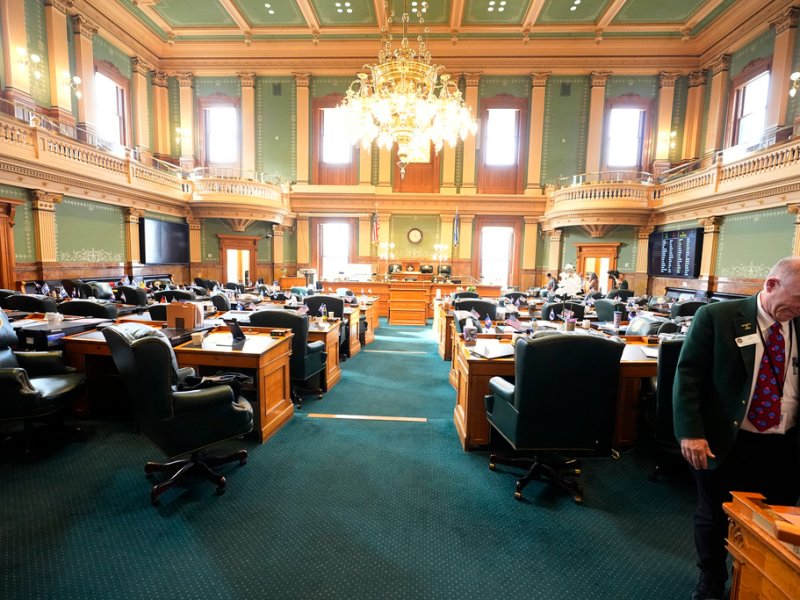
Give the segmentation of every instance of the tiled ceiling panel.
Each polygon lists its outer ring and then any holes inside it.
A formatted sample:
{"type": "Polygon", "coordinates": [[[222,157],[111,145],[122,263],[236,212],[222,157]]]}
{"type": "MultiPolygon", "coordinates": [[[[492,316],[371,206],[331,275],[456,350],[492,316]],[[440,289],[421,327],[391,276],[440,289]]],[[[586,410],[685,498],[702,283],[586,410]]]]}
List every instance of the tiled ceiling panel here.
{"type": "MultiPolygon", "coordinates": [[[[419,9],[426,24],[433,25],[448,24],[450,18],[451,0],[405,0],[411,23],[416,23],[417,16],[416,14],[419,9]]],[[[396,16],[394,21],[399,23],[404,9],[404,0],[393,0],[392,6],[396,16]]]]}
{"type": "Polygon", "coordinates": [[[520,25],[532,0],[466,0],[462,20],[464,24],[471,25],[485,24],[504,25],[520,25]]]}
{"type": "Polygon", "coordinates": [[[627,0],[611,23],[615,24],[644,23],[681,23],[687,20],[701,7],[706,4],[706,0],[672,0],[664,1],[642,0],[627,0]]]}
{"type": "Polygon", "coordinates": [[[153,5],[156,12],[172,27],[209,27],[218,26],[235,27],[236,24],[229,14],[217,0],[193,0],[188,2],[184,0],[163,0],[153,5]]]}
{"type": "Polygon", "coordinates": [[[374,25],[377,29],[376,16],[372,0],[310,0],[321,26],[326,27],[346,27],[374,25]]]}
{"type": "MultiPolygon", "coordinates": [[[[597,21],[609,6],[612,0],[546,0],[537,20],[536,24],[568,23],[573,24],[591,24],[597,21]]],[[[670,0],[650,0],[651,4],[669,3],[670,0]]]]}
{"type": "Polygon", "coordinates": [[[249,23],[255,27],[306,27],[306,22],[296,2],[287,0],[234,0],[234,3],[249,23]]]}

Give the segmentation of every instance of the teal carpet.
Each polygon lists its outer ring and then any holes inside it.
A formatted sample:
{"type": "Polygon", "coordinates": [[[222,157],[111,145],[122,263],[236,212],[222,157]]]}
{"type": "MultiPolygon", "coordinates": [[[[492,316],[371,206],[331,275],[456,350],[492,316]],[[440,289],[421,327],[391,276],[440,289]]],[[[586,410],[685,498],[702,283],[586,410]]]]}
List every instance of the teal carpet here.
{"type": "MultiPolygon", "coordinates": [[[[387,598],[666,599],[687,598],[694,582],[693,550],[690,539],[693,491],[687,482],[672,478],[657,484],[646,481],[650,461],[634,452],[616,460],[602,458],[585,460],[586,505],[576,506],[569,497],[540,484],[530,484],[524,503],[513,500],[514,477],[505,471],[489,472],[485,452],[462,452],[452,421],[454,393],[447,383],[447,364],[440,360],[428,329],[383,327],[378,341],[366,349],[415,348],[427,354],[402,356],[364,351],[343,365],[343,380],[323,399],[309,404],[266,445],[244,442],[251,452],[248,465],[224,467],[229,482],[227,494],[216,498],[212,485],[199,481],[165,494],[161,507],[150,507],[143,462],[161,456],[124,419],[86,423],[92,434],[88,442],[56,448],[31,465],[6,458],[0,462],[0,598],[387,598]],[[378,414],[429,417],[427,423],[341,420],[309,418],[307,412],[378,414]]],[[[227,442],[219,450],[241,446],[243,442],[227,442]]]]}

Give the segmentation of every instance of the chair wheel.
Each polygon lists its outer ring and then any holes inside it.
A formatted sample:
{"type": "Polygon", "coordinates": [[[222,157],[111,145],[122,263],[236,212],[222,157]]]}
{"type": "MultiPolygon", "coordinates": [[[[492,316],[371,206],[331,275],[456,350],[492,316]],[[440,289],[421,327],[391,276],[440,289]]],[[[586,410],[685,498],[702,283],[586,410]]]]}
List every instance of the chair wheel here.
{"type": "Polygon", "coordinates": [[[217,487],[215,493],[219,496],[223,495],[225,492],[225,487],[223,486],[221,487],[217,487]]]}
{"type": "Polygon", "coordinates": [[[523,498],[522,492],[518,491],[515,491],[514,496],[515,499],[518,500],[522,500],[523,498]]]}
{"type": "Polygon", "coordinates": [[[495,463],[489,463],[489,469],[493,471],[497,468],[496,467],[495,463]]]}
{"type": "Polygon", "coordinates": [[[243,465],[247,464],[247,455],[239,460],[239,465],[243,465]]]}
{"type": "Polygon", "coordinates": [[[579,468],[573,470],[573,475],[578,476],[579,476],[582,474],[582,470],[579,468]]]}
{"type": "Polygon", "coordinates": [[[583,504],[584,499],[582,495],[576,495],[574,498],[574,502],[577,504],[583,504]]]}

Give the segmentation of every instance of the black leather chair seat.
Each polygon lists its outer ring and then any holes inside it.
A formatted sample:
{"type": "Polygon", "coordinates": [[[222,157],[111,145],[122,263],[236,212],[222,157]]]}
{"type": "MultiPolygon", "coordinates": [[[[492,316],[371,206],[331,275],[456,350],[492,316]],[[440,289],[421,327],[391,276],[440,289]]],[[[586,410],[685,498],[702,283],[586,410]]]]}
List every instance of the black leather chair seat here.
{"type": "Polygon", "coordinates": [[[31,393],[3,400],[2,420],[10,420],[27,419],[46,416],[62,410],[70,402],[68,398],[65,402],[65,397],[85,382],[85,375],[81,373],[74,373],[28,378],[23,368],[12,369],[15,377],[24,388],[30,385],[31,393]]]}

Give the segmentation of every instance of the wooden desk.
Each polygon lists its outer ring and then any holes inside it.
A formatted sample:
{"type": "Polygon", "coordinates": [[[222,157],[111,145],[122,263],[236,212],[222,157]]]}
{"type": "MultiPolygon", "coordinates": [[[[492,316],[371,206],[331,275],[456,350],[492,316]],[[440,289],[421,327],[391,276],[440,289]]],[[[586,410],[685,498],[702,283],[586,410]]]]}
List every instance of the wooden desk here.
{"type": "Polygon", "coordinates": [[[337,320],[324,323],[321,325],[312,324],[309,329],[308,336],[309,342],[321,341],[325,343],[325,350],[327,354],[326,363],[326,367],[322,381],[322,387],[323,391],[327,391],[333,387],[341,378],[341,373],[339,351],[339,334],[341,322],[337,320]]]}
{"type": "Polygon", "coordinates": [[[426,325],[427,321],[428,299],[430,291],[430,282],[391,282],[389,286],[389,323],[393,325],[426,325]]]}
{"type": "MultiPolygon", "coordinates": [[[[463,449],[489,444],[490,438],[490,425],[486,419],[483,399],[489,392],[489,381],[493,376],[514,377],[514,357],[488,360],[471,355],[459,335],[453,337],[453,368],[450,374],[451,382],[456,390],[456,405],[454,411],[454,420],[463,449]]],[[[658,360],[645,357],[634,344],[627,345],[621,358],[613,445],[618,448],[631,445],[635,442],[638,413],[638,400],[641,378],[655,376],[658,360]]],[[[499,340],[483,339],[482,343],[503,343],[499,340]]],[[[504,334],[505,339],[510,340],[512,336],[504,334]]],[[[485,336],[490,338],[498,336],[485,336]]]]}
{"type": "Polygon", "coordinates": [[[452,310],[446,310],[443,303],[435,303],[436,316],[434,322],[435,329],[438,339],[438,351],[443,360],[447,361],[452,359],[453,339],[452,341],[453,331],[454,314],[452,310]]]}
{"type": "Polygon", "coordinates": [[[734,573],[730,595],[731,600],[767,599],[772,600],[796,600],[800,592],[800,547],[797,538],[792,535],[785,535],[786,531],[799,529],[786,522],[784,515],[800,516],[800,508],[772,506],[763,503],[764,497],[756,493],[733,492],[733,501],[722,505],[729,518],[729,528],[727,542],[728,551],[733,558],[734,573]],[[778,541],[784,537],[794,543],[778,541]]]}
{"type": "Polygon", "coordinates": [[[365,334],[365,343],[369,344],[375,341],[375,330],[380,326],[379,322],[378,307],[377,303],[371,303],[360,308],[365,314],[367,322],[367,330],[365,334]]]}
{"type": "Polygon", "coordinates": [[[348,355],[352,358],[361,350],[361,346],[359,336],[359,330],[360,308],[356,305],[345,305],[344,312],[345,315],[348,319],[348,326],[349,330],[348,337],[348,355]]]}
{"type": "Polygon", "coordinates": [[[264,442],[292,417],[294,411],[290,393],[289,357],[291,353],[291,342],[292,334],[279,338],[272,338],[267,328],[248,328],[244,329],[248,339],[241,346],[231,347],[231,335],[226,329],[220,328],[210,333],[204,340],[202,346],[195,346],[190,342],[175,347],[175,353],[180,365],[193,367],[199,375],[204,369],[208,371],[249,369],[256,373],[255,379],[258,400],[254,412],[254,429],[262,443],[264,442]]]}

